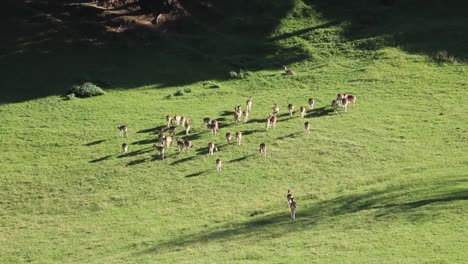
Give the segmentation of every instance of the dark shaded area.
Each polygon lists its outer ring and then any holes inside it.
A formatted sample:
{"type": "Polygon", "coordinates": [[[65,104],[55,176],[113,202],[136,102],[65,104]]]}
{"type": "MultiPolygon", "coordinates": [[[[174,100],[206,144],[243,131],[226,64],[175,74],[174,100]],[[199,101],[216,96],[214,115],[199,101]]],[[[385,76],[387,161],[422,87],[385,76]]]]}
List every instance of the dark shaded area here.
{"type": "Polygon", "coordinates": [[[137,141],[130,143],[133,145],[139,145],[154,144],[158,141],[157,140],[156,138],[152,139],[145,139],[137,141]]]}
{"type": "MultiPolygon", "coordinates": [[[[451,210],[450,203],[459,201],[466,202],[468,198],[466,186],[467,180],[449,179],[435,183],[428,183],[424,182],[419,185],[406,188],[394,187],[383,190],[376,190],[358,194],[342,195],[332,199],[321,201],[313,201],[304,205],[309,198],[295,195],[298,200],[297,220],[293,222],[289,217],[289,209],[285,206],[284,212],[274,213],[268,213],[260,209],[250,214],[254,219],[235,224],[229,223],[222,227],[205,230],[201,233],[177,237],[172,240],[155,245],[137,254],[149,254],[177,250],[197,243],[222,242],[234,239],[267,239],[272,237],[281,236],[286,232],[300,232],[305,229],[313,229],[316,225],[323,224],[336,223],[336,218],[342,216],[353,217],[353,214],[367,210],[365,223],[356,222],[356,226],[371,225],[373,221],[378,221],[388,217],[388,222],[396,217],[418,222],[426,220],[431,221],[445,210],[451,210]],[[431,206],[428,210],[425,206],[431,206]]],[[[353,228],[348,226],[334,228],[353,228]]],[[[457,211],[460,207],[452,209],[457,211]]]]}
{"type": "Polygon", "coordinates": [[[146,149],[142,149],[134,151],[128,152],[129,153],[119,155],[118,158],[131,157],[143,154],[148,153],[154,150],[151,148],[144,148],[146,149]]]}
{"type": "Polygon", "coordinates": [[[107,140],[99,140],[91,142],[90,142],[83,145],[84,146],[91,146],[100,144],[106,141],[107,140]]]}
{"type": "Polygon", "coordinates": [[[339,24],[346,24],[345,31],[343,35],[347,40],[353,41],[358,48],[365,50],[375,50],[387,46],[394,46],[413,53],[422,53],[432,56],[441,51],[446,51],[449,56],[453,56],[456,60],[463,61],[468,58],[468,34],[468,18],[466,14],[468,7],[468,1],[458,0],[449,0],[445,1],[435,0],[363,0],[359,1],[333,0],[324,1],[318,0],[303,0],[314,8],[329,20],[339,24]]]}
{"type": "Polygon", "coordinates": [[[113,156],[110,155],[108,156],[107,156],[96,159],[89,161],[89,163],[96,163],[107,160],[113,156]]]}
{"type": "Polygon", "coordinates": [[[299,135],[303,134],[303,132],[294,132],[296,133],[291,133],[283,136],[277,137],[276,140],[282,140],[290,138],[294,138],[298,136],[299,135]]]}
{"type": "Polygon", "coordinates": [[[106,80],[107,89],[128,89],[144,86],[153,89],[184,85],[204,80],[221,80],[227,78],[229,70],[242,69],[253,71],[263,69],[281,69],[281,65],[312,59],[310,53],[299,45],[286,48],[280,42],[299,37],[313,44],[326,42],[336,44],[351,42],[354,48],[371,51],[387,46],[398,47],[409,52],[427,54],[439,62],[464,61],[468,56],[468,19],[466,15],[468,1],[456,0],[441,1],[431,0],[364,0],[358,1],[336,0],[302,0],[316,12],[304,7],[294,11],[294,0],[184,1],[148,0],[122,1],[123,4],[106,8],[96,6],[92,0],[36,1],[18,1],[8,0],[3,6],[5,22],[0,24],[2,39],[0,46],[0,69],[4,74],[0,81],[2,91],[0,104],[23,101],[63,93],[72,85],[87,81],[106,80]],[[286,16],[291,12],[303,19],[323,17],[330,22],[289,32],[273,37],[269,36],[286,16]],[[336,25],[344,28],[344,33],[322,32],[336,25]],[[154,21],[158,14],[170,14],[161,25],[154,21]]]}
{"type": "Polygon", "coordinates": [[[140,130],[136,132],[139,133],[147,133],[156,134],[160,129],[167,128],[167,126],[165,125],[161,125],[156,127],[140,130]]]}
{"type": "Polygon", "coordinates": [[[190,156],[192,157],[188,157],[177,160],[171,163],[170,165],[177,165],[181,163],[187,162],[195,159],[197,157],[195,156],[190,156]]]}

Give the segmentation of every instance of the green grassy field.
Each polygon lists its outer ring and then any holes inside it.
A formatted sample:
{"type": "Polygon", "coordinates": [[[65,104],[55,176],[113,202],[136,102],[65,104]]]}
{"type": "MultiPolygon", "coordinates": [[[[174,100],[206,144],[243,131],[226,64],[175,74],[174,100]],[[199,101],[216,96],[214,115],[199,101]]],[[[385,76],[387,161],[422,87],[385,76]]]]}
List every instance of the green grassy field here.
{"type": "Polygon", "coordinates": [[[0,137],[2,149],[0,153],[0,263],[222,263],[284,263],[292,261],[300,263],[464,263],[468,257],[468,163],[467,124],[468,68],[466,61],[466,36],[449,40],[432,36],[435,28],[444,34],[468,26],[468,20],[461,16],[433,18],[432,22],[414,35],[409,34],[427,14],[410,19],[404,14],[386,21],[376,28],[358,30],[345,16],[340,20],[314,1],[282,1],[293,4],[277,26],[265,36],[221,32],[182,44],[176,41],[180,36],[167,37],[165,47],[101,48],[28,42],[24,37],[21,51],[8,47],[0,58],[0,67],[3,72],[0,137]],[[156,141],[155,129],[163,125],[166,114],[187,116],[191,120],[194,148],[186,153],[177,153],[175,144],[167,151],[165,160],[160,160],[152,146],[156,141]],[[84,78],[109,80],[112,84],[103,96],[84,99],[64,100],[60,95],[73,81],[84,78]],[[312,133],[307,135],[297,112],[293,119],[286,116],[288,102],[305,106],[309,97],[317,98],[316,109],[305,118],[312,123],[312,133]],[[356,107],[334,114],[329,104],[340,91],[357,95],[356,107]],[[250,122],[233,123],[233,107],[244,103],[252,94],[254,101],[250,122]],[[280,103],[281,110],[277,129],[265,130],[265,121],[274,103],[280,103]],[[297,220],[290,220],[286,200],[286,189],[292,189],[298,203],[297,220]],[[241,147],[225,144],[224,133],[242,131],[246,136],[241,147]],[[218,135],[213,137],[201,122],[204,117],[216,118],[222,123],[218,135]],[[241,68],[250,71],[245,79],[228,79],[228,72],[241,68]],[[129,125],[129,138],[121,138],[115,126],[121,122],[129,125]],[[284,62],[299,73],[295,76],[283,76],[280,66],[284,62]],[[213,156],[207,155],[206,145],[211,141],[218,143],[220,151],[213,156]],[[264,141],[268,146],[268,157],[258,156],[258,147],[264,141]],[[218,157],[224,161],[223,172],[216,173],[215,161],[218,157]],[[130,144],[129,153],[121,156],[120,147],[123,142],[130,144]],[[453,57],[440,59],[433,54],[445,50],[453,57]],[[174,92],[189,88],[191,92],[175,97],[174,92]],[[389,26],[402,16],[406,21],[394,27],[389,26]],[[209,83],[217,83],[220,88],[211,88],[209,83]]]}

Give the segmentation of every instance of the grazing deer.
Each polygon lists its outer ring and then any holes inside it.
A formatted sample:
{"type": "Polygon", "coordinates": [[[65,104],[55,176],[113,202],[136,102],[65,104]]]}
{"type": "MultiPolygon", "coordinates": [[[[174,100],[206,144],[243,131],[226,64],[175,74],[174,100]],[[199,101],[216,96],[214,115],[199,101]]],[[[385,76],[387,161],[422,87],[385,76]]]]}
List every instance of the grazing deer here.
{"type": "Polygon", "coordinates": [[[172,122],[172,116],[168,114],[166,117],[167,127],[170,127],[172,122]]]}
{"type": "Polygon", "coordinates": [[[283,74],[288,75],[296,75],[296,72],[293,70],[287,69],[289,68],[285,65],[283,65],[283,66],[285,73],[283,74]]]}
{"type": "Polygon", "coordinates": [[[203,119],[204,126],[208,128],[209,128],[209,124],[210,125],[212,120],[210,119],[212,118],[206,117],[203,119]]]}
{"type": "Polygon", "coordinates": [[[230,144],[232,140],[232,133],[228,132],[229,133],[226,133],[225,137],[228,144],[230,144]]]}
{"type": "Polygon", "coordinates": [[[289,116],[292,117],[293,117],[294,112],[295,108],[296,107],[292,104],[289,104],[288,106],[289,116]]]}
{"type": "Polygon", "coordinates": [[[315,103],[315,102],[314,98],[309,98],[308,100],[309,110],[313,110],[315,103]]]}
{"type": "Polygon", "coordinates": [[[165,150],[163,146],[160,146],[155,144],[154,146],[158,153],[161,159],[164,159],[164,154],[165,150]]]}
{"type": "Polygon", "coordinates": [[[121,137],[127,137],[128,135],[128,126],[126,125],[118,125],[117,128],[118,128],[120,133],[119,133],[121,137]]]}
{"type": "Polygon", "coordinates": [[[237,145],[240,146],[243,139],[243,135],[241,131],[237,131],[239,132],[236,132],[236,137],[237,145]]]}
{"type": "Polygon", "coordinates": [[[261,143],[259,146],[259,151],[261,156],[262,155],[266,156],[267,148],[266,144],[265,143],[261,143]]]}
{"type": "Polygon", "coordinates": [[[164,136],[164,146],[169,149],[173,142],[173,140],[172,136],[168,135],[164,136]]]}
{"type": "Polygon", "coordinates": [[[158,130],[158,141],[160,144],[164,143],[164,129],[162,128],[158,130]]]}
{"type": "Polygon", "coordinates": [[[171,126],[167,129],[171,136],[175,136],[174,135],[176,132],[177,126],[171,126]]]}
{"type": "Polygon", "coordinates": [[[305,117],[306,113],[306,108],[303,106],[301,106],[300,109],[300,117],[303,118],[305,117]]]}
{"type": "Polygon", "coordinates": [[[175,124],[176,126],[180,125],[182,118],[182,116],[180,115],[175,115],[173,119],[174,122],[175,120],[175,124]]]}
{"type": "Polygon", "coordinates": [[[222,163],[221,159],[217,159],[216,162],[216,168],[217,172],[220,172],[222,169],[222,163]]]}
{"type": "Polygon", "coordinates": [[[249,116],[249,112],[247,111],[243,111],[242,114],[244,121],[245,124],[248,120],[249,116]]]}
{"type": "Polygon", "coordinates": [[[276,112],[272,114],[270,118],[270,123],[272,127],[276,129],[277,119],[277,112],[276,112]]]}
{"type": "Polygon", "coordinates": [[[183,151],[181,150],[183,150],[185,146],[184,141],[182,141],[178,138],[176,139],[177,141],[177,146],[179,153],[183,151]]]}
{"type": "Polygon", "coordinates": [[[209,142],[208,147],[208,153],[209,155],[213,155],[215,151],[216,153],[218,150],[217,145],[211,142],[209,142]]]}
{"type": "Polygon", "coordinates": [[[128,151],[128,144],[127,143],[123,143],[122,146],[122,154],[126,154],[128,151]]]}
{"type": "Polygon", "coordinates": [[[251,95],[248,100],[246,102],[246,111],[251,112],[251,110],[253,102],[253,98],[251,95]]]}
{"type": "Polygon", "coordinates": [[[186,139],[184,141],[184,145],[187,152],[190,148],[194,147],[193,146],[192,142],[186,139]]]}
{"type": "Polygon", "coordinates": [[[311,131],[311,126],[310,121],[309,123],[308,121],[304,123],[304,127],[305,127],[307,133],[310,134],[311,133],[310,129],[311,131]]]}
{"type": "Polygon", "coordinates": [[[216,136],[217,132],[217,131],[219,128],[218,121],[216,120],[212,120],[209,126],[212,135],[216,136]]]}
{"type": "Polygon", "coordinates": [[[346,93],[341,93],[337,94],[337,96],[336,100],[338,101],[340,101],[344,98],[347,98],[348,94],[346,93]]]}
{"type": "Polygon", "coordinates": [[[278,113],[279,115],[279,112],[280,108],[278,103],[275,103],[273,107],[273,113],[278,113]]]}

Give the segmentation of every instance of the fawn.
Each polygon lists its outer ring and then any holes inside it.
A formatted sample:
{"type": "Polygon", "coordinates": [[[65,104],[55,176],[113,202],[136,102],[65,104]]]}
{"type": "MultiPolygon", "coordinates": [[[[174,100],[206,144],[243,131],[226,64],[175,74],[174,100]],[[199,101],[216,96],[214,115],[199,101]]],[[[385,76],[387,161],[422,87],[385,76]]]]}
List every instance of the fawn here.
{"type": "Polygon", "coordinates": [[[208,153],[209,155],[213,155],[215,151],[216,153],[218,150],[217,145],[211,142],[209,142],[208,147],[208,153]]]}
{"type": "Polygon", "coordinates": [[[303,118],[305,117],[306,113],[306,108],[303,106],[301,106],[300,109],[300,117],[303,118]]]}
{"type": "Polygon", "coordinates": [[[253,102],[253,98],[251,95],[248,100],[246,102],[246,111],[251,112],[251,110],[253,102]]]}
{"type": "Polygon", "coordinates": [[[239,132],[236,132],[236,137],[237,145],[240,146],[243,138],[243,135],[241,131],[237,131],[239,132]]]}
{"type": "Polygon", "coordinates": [[[217,172],[220,172],[222,169],[222,163],[221,159],[217,159],[216,162],[216,168],[217,172]]]}
{"type": "Polygon", "coordinates": [[[127,143],[123,143],[122,146],[122,154],[126,154],[128,151],[128,144],[127,143]]]}
{"type": "Polygon", "coordinates": [[[261,143],[259,146],[259,151],[261,156],[262,155],[266,156],[267,147],[265,143],[261,143]]]}
{"type": "Polygon", "coordinates": [[[119,130],[121,138],[122,137],[127,137],[128,135],[128,126],[126,125],[118,125],[117,127],[119,130]]]}
{"type": "Polygon", "coordinates": [[[315,99],[313,98],[309,98],[308,100],[309,110],[313,110],[315,103],[315,99]]]}
{"type": "Polygon", "coordinates": [[[294,112],[295,108],[296,107],[292,104],[289,104],[288,106],[289,116],[292,117],[293,117],[294,112]]]}

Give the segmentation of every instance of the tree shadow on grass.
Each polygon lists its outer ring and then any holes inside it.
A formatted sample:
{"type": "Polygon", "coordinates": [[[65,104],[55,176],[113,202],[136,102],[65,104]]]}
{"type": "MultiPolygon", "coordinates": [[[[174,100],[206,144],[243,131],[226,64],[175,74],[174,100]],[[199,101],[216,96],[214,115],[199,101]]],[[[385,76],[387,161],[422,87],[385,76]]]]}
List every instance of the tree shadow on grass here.
{"type": "Polygon", "coordinates": [[[130,143],[133,145],[139,145],[154,144],[157,142],[157,139],[155,138],[151,139],[147,139],[141,140],[134,142],[130,143]]]}
{"type": "Polygon", "coordinates": [[[159,130],[168,127],[165,125],[162,125],[152,128],[145,129],[137,131],[137,133],[147,133],[156,134],[159,130]]]}
{"type": "MultiPolygon", "coordinates": [[[[327,224],[331,221],[339,221],[344,217],[354,217],[354,213],[367,211],[366,217],[372,219],[381,219],[385,217],[390,221],[396,217],[403,218],[409,221],[416,221],[433,220],[433,216],[445,210],[452,210],[449,206],[451,202],[464,202],[468,200],[468,195],[466,191],[466,181],[460,183],[458,178],[429,183],[423,182],[416,186],[404,188],[398,187],[392,187],[382,190],[376,190],[354,194],[343,195],[327,200],[305,202],[312,199],[305,197],[295,197],[302,201],[303,206],[298,208],[296,221],[291,221],[287,207],[281,212],[265,213],[250,220],[238,223],[228,223],[219,227],[209,228],[199,233],[181,236],[154,245],[143,251],[136,253],[139,255],[175,251],[200,243],[221,243],[238,239],[244,240],[280,237],[286,233],[300,232],[306,229],[313,229],[318,225],[327,224]]],[[[459,206],[452,209],[458,211],[459,206]]],[[[357,225],[364,225],[360,221],[357,225]]]]}

